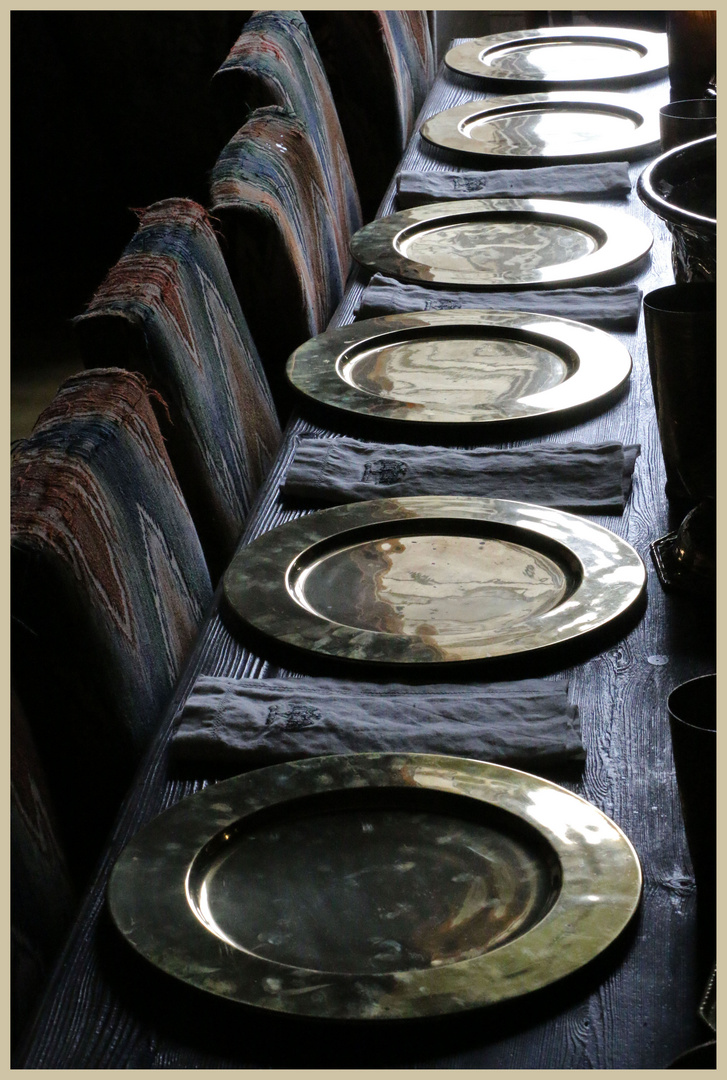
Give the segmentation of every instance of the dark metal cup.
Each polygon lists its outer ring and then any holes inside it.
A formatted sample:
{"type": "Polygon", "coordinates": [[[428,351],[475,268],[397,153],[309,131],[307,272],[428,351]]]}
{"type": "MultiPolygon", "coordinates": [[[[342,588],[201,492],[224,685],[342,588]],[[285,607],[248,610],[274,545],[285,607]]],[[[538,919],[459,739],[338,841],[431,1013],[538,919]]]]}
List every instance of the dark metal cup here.
{"type": "Polygon", "coordinates": [[[716,10],[677,10],[667,12],[667,26],[671,101],[699,97],[704,94],[716,69],[716,10]]]}
{"type": "Polygon", "coordinates": [[[706,675],[681,684],[668,697],[668,708],[675,768],[687,840],[694,870],[697,889],[710,898],[716,887],[716,675],[706,675]]]}
{"type": "Polygon", "coordinates": [[[716,98],[699,98],[672,102],[662,107],[659,112],[661,145],[663,151],[703,138],[716,132],[716,98]]]}
{"type": "Polygon", "coordinates": [[[716,290],[713,284],[700,282],[669,286],[654,291],[644,296],[644,310],[648,355],[660,437],[667,477],[666,492],[669,498],[688,500],[693,505],[716,494],[716,290]]]}

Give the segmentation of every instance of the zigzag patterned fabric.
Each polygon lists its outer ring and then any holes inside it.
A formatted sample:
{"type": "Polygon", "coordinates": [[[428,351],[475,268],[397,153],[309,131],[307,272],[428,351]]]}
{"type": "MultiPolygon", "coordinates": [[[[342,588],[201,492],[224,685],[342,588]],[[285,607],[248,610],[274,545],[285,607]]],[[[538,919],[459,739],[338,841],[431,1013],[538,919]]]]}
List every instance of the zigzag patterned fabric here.
{"type": "Polygon", "coordinates": [[[341,266],[333,217],[317,155],[303,124],[291,112],[276,105],[256,110],[223,150],[213,170],[211,184],[211,212],[220,221],[227,240],[228,260],[233,280],[265,366],[276,398],[282,391],[285,359],[299,344],[325,329],[344,292],[346,268],[341,266]]]}
{"type": "Polygon", "coordinates": [[[142,372],[167,402],[171,423],[161,422],[171,458],[203,546],[213,580],[217,580],[231,559],[246,517],[277,450],[281,434],[270,390],[209,218],[203,208],[190,200],[168,199],[137,212],[141,225],[119,261],[112,269],[75,325],[84,362],[89,366],[107,363],[142,372]]]}
{"type": "Polygon", "coordinates": [[[246,120],[246,107],[277,105],[290,109],[305,126],[317,151],[338,233],[337,238],[341,265],[347,267],[350,263],[348,244],[350,237],[362,224],[360,203],[349,156],[329,84],[308,26],[300,11],[259,11],[249,19],[227,58],[214,76],[213,85],[222,108],[231,116],[239,116],[235,130],[246,120]]]}
{"type": "Polygon", "coordinates": [[[62,839],[75,868],[88,868],[144,750],[156,728],[212,598],[211,583],[199,540],[164,446],[145,379],[120,369],[102,369],[70,377],[40,417],[30,436],[13,447],[11,479],[11,549],[14,682],[29,721],[63,831],[62,839]]]}
{"type": "Polygon", "coordinates": [[[306,17],[327,74],[348,148],[358,187],[365,219],[373,218],[388,184],[410,139],[415,121],[434,78],[434,54],[425,11],[391,11],[323,10],[306,12],[306,17]]]}

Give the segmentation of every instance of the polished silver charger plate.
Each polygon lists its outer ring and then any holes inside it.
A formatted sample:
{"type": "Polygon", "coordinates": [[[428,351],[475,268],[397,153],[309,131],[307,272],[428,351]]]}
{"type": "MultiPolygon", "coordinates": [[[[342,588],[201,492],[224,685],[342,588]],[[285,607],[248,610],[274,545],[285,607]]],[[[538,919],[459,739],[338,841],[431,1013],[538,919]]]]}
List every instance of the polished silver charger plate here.
{"type": "Polygon", "coordinates": [[[524,82],[552,86],[581,86],[598,84],[633,85],[665,75],[668,70],[668,51],[666,34],[611,27],[544,27],[536,29],[509,31],[467,41],[449,50],[445,56],[445,64],[454,71],[508,84],[524,82]]]}
{"type": "Polygon", "coordinates": [[[177,804],[146,826],[127,846],[112,871],[108,892],[111,916],[133,948],[164,971],[211,994],[275,1012],[341,1020],[401,1019],[460,1012],[522,995],[570,974],[601,952],[626,927],[640,900],[641,872],[634,849],[619,828],[594,806],[546,780],[503,766],[441,755],[361,754],[314,758],[265,768],[213,785],[177,804]]]}
{"type": "Polygon", "coordinates": [[[382,316],[330,330],[304,343],[291,356],[287,365],[287,378],[303,396],[336,410],[381,421],[434,425],[490,425],[558,414],[600,399],[622,385],[630,375],[631,359],[627,349],[611,335],[581,323],[556,317],[517,312],[449,310],[382,316]]]}
{"type": "Polygon", "coordinates": [[[355,259],[363,265],[404,280],[424,284],[455,285],[486,288],[509,288],[583,284],[626,272],[641,262],[650,251],[654,238],[646,225],[620,211],[554,199],[467,199],[440,202],[409,208],[368,223],[351,238],[351,250],[355,259]]]}
{"type": "Polygon", "coordinates": [[[423,138],[438,147],[457,152],[472,158],[502,159],[510,163],[571,163],[604,160],[629,160],[642,158],[658,151],[660,147],[658,104],[652,102],[645,112],[628,95],[577,91],[554,91],[471,101],[444,111],[428,119],[421,128],[423,138]]]}
{"type": "Polygon", "coordinates": [[[611,532],[576,515],[522,502],[486,498],[433,496],[370,500],[319,511],[275,528],[237,552],[224,577],[224,597],[243,625],[284,645],[317,655],[377,665],[432,665],[477,661],[541,650],[576,639],[613,621],[638,600],[645,586],[645,566],[632,547],[611,532]]]}

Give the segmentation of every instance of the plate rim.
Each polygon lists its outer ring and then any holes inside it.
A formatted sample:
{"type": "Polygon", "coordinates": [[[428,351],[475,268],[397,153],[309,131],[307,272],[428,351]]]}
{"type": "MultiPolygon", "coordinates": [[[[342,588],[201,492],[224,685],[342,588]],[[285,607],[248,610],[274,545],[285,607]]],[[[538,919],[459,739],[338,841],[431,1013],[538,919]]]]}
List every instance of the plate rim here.
{"type": "Polygon", "coordinates": [[[466,286],[484,289],[551,287],[559,284],[594,281],[615,271],[625,271],[645,258],[653,247],[653,234],[645,223],[617,209],[557,199],[527,199],[473,198],[429,203],[401,210],[368,223],[355,233],[349,242],[353,258],[366,268],[418,284],[466,286]],[[407,230],[455,217],[492,218],[502,214],[517,214],[544,218],[557,224],[589,226],[592,232],[605,234],[605,240],[595,251],[566,263],[559,263],[536,270],[492,275],[472,269],[446,270],[412,260],[397,250],[396,243],[407,230]]]}
{"type": "Polygon", "coordinates": [[[468,496],[414,496],[347,503],[315,511],[276,527],[237,551],[223,578],[223,595],[228,607],[243,625],[271,641],[316,657],[392,669],[396,665],[406,665],[411,670],[439,669],[544,651],[576,640],[614,621],[639,600],[646,586],[646,567],[634,548],[611,531],[579,515],[522,501],[468,496]],[[518,528],[564,548],[580,569],[580,580],[564,600],[569,620],[561,633],[552,619],[557,607],[536,617],[544,624],[542,641],[534,630],[524,642],[522,625],[516,641],[485,642],[466,646],[467,655],[444,655],[447,649],[421,637],[380,633],[340,624],[300,605],[292,596],[289,586],[290,569],[303,560],[305,553],[334,538],[361,530],[442,519],[518,528]],[[606,601],[605,612],[594,618],[593,603],[599,594],[599,579],[617,566],[631,570],[633,582],[613,583],[602,591],[606,601]],[[604,568],[602,545],[612,550],[612,561],[604,568]]]}
{"type": "Polygon", "coordinates": [[[613,160],[614,153],[622,154],[628,160],[637,160],[661,149],[658,104],[637,101],[629,94],[579,90],[555,90],[473,99],[440,111],[426,118],[420,129],[421,138],[439,148],[459,153],[470,159],[498,160],[512,164],[521,160],[527,160],[553,164],[562,163],[593,162],[613,160]],[[632,139],[617,140],[595,150],[577,149],[571,152],[548,154],[505,154],[483,148],[461,133],[458,126],[473,112],[485,113],[504,109],[537,104],[610,106],[612,110],[636,114],[642,121],[632,139]],[[436,136],[431,127],[443,122],[451,126],[452,130],[436,136]]]}
{"type": "Polygon", "coordinates": [[[542,27],[529,30],[514,30],[473,38],[449,49],[443,58],[446,66],[457,73],[508,84],[519,83],[554,86],[619,85],[633,85],[656,80],[659,76],[668,72],[668,47],[666,33],[619,27],[595,27],[542,27]],[[634,59],[635,69],[619,74],[569,79],[565,76],[556,79],[533,76],[490,72],[478,59],[485,48],[535,40],[539,38],[561,39],[578,38],[602,39],[604,43],[610,40],[618,43],[643,45],[646,51],[639,62],[634,59]]]}
{"type": "MultiPolygon", "coordinates": [[[[412,425],[418,430],[465,427],[469,430],[523,423],[559,415],[597,401],[622,387],[632,372],[632,359],[628,348],[613,335],[588,324],[557,316],[529,312],[463,308],[382,315],[326,330],[298,346],[287,360],[286,369],[287,380],[304,399],[348,415],[365,416],[373,422],[412,425]],[[544,398],[556,396],[555,392],[567,381],[572,391],[591,378],[598,381],[597,392],[584,392],[564,405],[543,403],[519,414],[495,417],[443,418],[437,416],[436,406],[422,406],[414,412],[404,400],[379,398],[345,382],[338,372],[338,361],[346,350],[361,346],[368,340],[374,348],[376,340],[394,332],[447,326],[469,329],[502,327],[516,331],[524,330],[543,341],[533,343],[541,348],[555,352],[548,342],[554,341],[577,354],[578,368],[571,376],[535,396],[544,398]]],[[[482,337],[497,337],[496,332],[482,337]]]]}
{"type": "Polygon", "coordinates": [[[107,900],[113,921],[128,943],[151,963],[184,982],[221,997],[266,1010],[330,1019],[381,1020],[437,1015],[474,1009],[528,993],[569,975],[595,958],[623,931],[639,907],[644,879],[637,853],[623,830],[596,805],[550,781],[508,766],[441,754],[388,753],[321,756],[273,765],[207,786],[161,813],[132,838],[114,864],[107,888],[107,900]],[[227,946],[192,911],[188,874],[200,853],[215,837],[259,810],[320,792],[368,789],[395,788],[440,792],[473,799],[510,813],[531,826],[549,844],[561,867],[561,887],[555,902],[532,927],[506,943],[469,959],[434,967],[365,975],[293,967],[227,946]],[[235,983],[241,964],[249,976],[242,988],[235,983]],[[543,938],[551,947],[543,957],[536,952],[543,938]],[[558,948],[559,939],[569,935],[569,949],[558,948]],[[584,870],[583,852],[588,852],[591,874],[584,870]],[[601,902],[604,888],[612,893],[607,904],[601,902]],[[574,923],[578,924],[578,948],[574,949],[574,923]],[[340,1001],[347,990],[352,999],[340,1001]]]}

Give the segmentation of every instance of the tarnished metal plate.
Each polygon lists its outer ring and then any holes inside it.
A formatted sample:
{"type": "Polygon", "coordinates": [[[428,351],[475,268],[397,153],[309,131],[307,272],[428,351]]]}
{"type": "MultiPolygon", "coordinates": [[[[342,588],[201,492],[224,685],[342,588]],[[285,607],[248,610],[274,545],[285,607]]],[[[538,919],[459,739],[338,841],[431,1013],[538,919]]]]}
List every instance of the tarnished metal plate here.
{"type": "Polygon", "coordinates": [[[506,84],[523,83],[551,86],[635,85],[665,75],[668,70],[667,36],[661,33],[611,27],[545,27],[536,29],[510,31],[470,40],[450,49],[445,56],[445,64],[456,72],[506,84]]]}
{"type": "Polygon", "coordinates": [[[627,95],[572,91],[554,91],[535,94],[515,95],[467,102],[439,113],[427,120],[421,128],[422,137],[436,146],[470,156],[501,159],[515,165],[520,159],[541,164],[571,163],[604,160],[637,160],[660,150],[659,105],[667,102],[652,102],[644,113],[627,95]]]}
{"type": "Polygon", "coordinates": [[[602,951],[624,929],[640,902],[641,870],[632,845],[614,823],[592,805],[546,780],[503,766],[441,755],[358,754],[314,758],[255,771],[206,788],[168,810],[139,833],[123,852],[112,873],[108,893],[111,915],[131,945],[161,969],[205,991],[263,1009],[312,1017],[361,1020],[399,1019],[464,1011],[525,994],[571,973],[602,951]]]}
{"type": "Polygon", "coordinates": [[[271,530],[237,553],[224,577],[224,596],[243,624],[285,645],[322,655],[367,663],[427,665],[480,660],[538,650],[578,638],[618,617],[638,599],[645,585],[645,567],[636,552],[616,535],[578,516],[527,503],[497,499],[461,497],[416,497],[373,500],[319,511],[271,530]]]}
{"type": "Polygon", "coordinates": [[[654,239],[645,224],[619,211],[552,199],[467,199],[434,203],[407,209],[376,220],[360,229],[350,241],[353,257],[365,266],[407,281],[488,288],[507,288],[589,283],[635,266],[649,253],[654,239]]]}
{"type": "Polygon", "coordinates": [[[627,349],[613,336],[581,323],[555,317],[518,312],[449,310],[384,316],[329,330],[304,343],[292,354],[287,365],[288,379],[303,396],[337,410],[372,419],[421,425],[493,425],[558,414],[600,399],[621,386],[630,375],[631,359],[627,349]]]}

